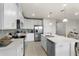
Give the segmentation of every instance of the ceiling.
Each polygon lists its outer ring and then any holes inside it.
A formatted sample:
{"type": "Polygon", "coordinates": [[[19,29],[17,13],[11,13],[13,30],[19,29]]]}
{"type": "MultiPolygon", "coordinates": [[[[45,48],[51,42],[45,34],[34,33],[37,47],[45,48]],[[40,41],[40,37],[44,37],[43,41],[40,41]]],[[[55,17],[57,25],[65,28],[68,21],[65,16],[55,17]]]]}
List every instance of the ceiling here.
{"type": "Polygon", "coordinates": [[[66,18],[68,19],[79,20],[79,4],[77,3],[71,3],[67,4],[59,3],[23,3],[22,6],[23,14],[25,17],[36,18],[47,18],[56,19],[60,20],[66,18]],[[76,15],[75,16],[75,14],[76,14],[76,15]]]}

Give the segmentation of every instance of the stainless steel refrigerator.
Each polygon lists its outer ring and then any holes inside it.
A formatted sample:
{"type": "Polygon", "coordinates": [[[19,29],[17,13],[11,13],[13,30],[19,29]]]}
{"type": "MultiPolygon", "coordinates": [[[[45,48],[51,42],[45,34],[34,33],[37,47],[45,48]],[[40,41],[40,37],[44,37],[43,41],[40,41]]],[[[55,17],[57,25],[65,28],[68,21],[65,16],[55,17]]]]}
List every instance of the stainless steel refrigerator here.
{"type": "Polygon", "coordinates": [[[43,26],[39,25],[35,25],[34,28],[34,41],[41,41],[41,34],[43,34],[43,26]]]}

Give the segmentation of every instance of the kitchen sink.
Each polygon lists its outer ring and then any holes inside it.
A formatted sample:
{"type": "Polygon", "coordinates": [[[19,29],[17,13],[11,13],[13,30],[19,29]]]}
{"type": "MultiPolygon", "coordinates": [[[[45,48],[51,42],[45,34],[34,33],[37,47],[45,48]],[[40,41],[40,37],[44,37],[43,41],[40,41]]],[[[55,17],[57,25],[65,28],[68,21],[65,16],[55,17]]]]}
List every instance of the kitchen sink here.
{"type": "Polygon", "coordinates": [[[49,35],[44,35],[47,37],[53,37],[55,36],[49,35]]]}

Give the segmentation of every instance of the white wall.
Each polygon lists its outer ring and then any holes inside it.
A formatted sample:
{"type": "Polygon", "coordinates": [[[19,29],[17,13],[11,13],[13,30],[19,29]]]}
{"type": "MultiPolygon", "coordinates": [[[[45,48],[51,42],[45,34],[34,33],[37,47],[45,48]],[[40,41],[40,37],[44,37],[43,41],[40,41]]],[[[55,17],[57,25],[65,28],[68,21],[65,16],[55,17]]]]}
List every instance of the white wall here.
{"type": "Polygon", "coordinates": [[[24,29],[33,29],[34,27],[34,25],[42,25],[42,20],[38,20],[30,19],[24,19],[24,29]]]}
{"type": "Polygon", "coordinates": [[[56,20],[52,19],[43,19],[44,32],[44,34],[49,33],[55,34],[56,32],[56,20]]]}

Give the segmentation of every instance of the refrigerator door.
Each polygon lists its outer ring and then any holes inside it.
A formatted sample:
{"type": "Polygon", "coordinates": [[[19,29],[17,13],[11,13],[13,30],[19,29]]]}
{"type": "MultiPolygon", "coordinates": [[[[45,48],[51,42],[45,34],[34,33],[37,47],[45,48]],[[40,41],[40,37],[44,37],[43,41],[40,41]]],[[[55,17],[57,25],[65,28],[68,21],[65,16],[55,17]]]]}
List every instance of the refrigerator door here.
{"type": "Polygon", "coordinates": [[[34,40],[36,41],[40,41],[41,40],[40,37],[41,39],[42,30],[42,26],[38,25],[35,25],[34,28],[34,40]]]}

